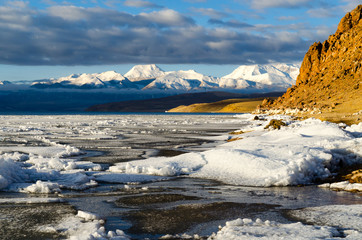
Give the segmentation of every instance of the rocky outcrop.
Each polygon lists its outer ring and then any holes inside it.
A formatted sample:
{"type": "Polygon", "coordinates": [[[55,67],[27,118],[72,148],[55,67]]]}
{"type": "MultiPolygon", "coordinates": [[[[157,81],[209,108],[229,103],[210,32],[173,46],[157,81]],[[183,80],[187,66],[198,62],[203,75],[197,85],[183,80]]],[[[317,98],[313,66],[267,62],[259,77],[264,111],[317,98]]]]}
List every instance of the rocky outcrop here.
{"type": "Polygon", "coordinates": [[[349,174],[344,177],[347,180],[351,183],[361,183],[362,185],[362,169],[358,169],[360,170],[356,170],[349,174]]]}
{"type": "Polygon", "coordinates": [[[295,85],[287,90],[285,94],[273,102],[265,101],[259,108],[259,112],[266,110],[271,110],[280,113],[284,111],[294,109],[297,113],[314,114],[324,114],[346,116],[350,116],[356,119],[353,121],[361,121],[362,117],[360,113],[362,109],[362,9],[362,5],[360,5],[344,17],[339,24],[336,33],[330,36],[327,40],[322,43],[318,42],[313,44],[309,49],[305,56],[295,85]]]}

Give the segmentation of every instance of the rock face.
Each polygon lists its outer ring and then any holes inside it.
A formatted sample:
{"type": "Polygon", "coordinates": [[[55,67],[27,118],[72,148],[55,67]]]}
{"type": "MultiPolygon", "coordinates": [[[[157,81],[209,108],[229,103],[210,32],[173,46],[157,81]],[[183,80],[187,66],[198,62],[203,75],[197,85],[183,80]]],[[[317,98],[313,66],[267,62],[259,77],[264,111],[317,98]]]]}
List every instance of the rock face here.
{"type": "Polygon", "coordinates": [[[260,107],[260,109],[268,109],[284,111],[287,109],[296,109],[302,112],[327,113],[340,113],[354,115],[358,115],[362,118],[361,112],[362,106],[362,5],[360,5],[344,17],[339,24],[336,33],[322,43],[318,42],[313,44],[309,49],[305,56],[295,85],[287,90],[285,94],[274,102],[266,101],[260,107]]]}

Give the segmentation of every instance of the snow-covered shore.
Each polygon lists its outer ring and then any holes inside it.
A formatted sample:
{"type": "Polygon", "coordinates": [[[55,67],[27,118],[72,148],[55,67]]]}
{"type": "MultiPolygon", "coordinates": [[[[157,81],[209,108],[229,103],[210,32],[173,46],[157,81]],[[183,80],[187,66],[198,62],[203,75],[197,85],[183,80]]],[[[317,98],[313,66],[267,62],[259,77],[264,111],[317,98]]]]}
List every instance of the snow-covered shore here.
{"type": "MultiPolygon", "coordinates": [[[[254,116],[246,114],[239,116],[241,125],[246,126],[239,130],[242,134],[236,136],[238,140],[225,143],[204,152],[192,152],[173,157],[151,157],[146,159],[119,163],[111,166],[107,172],[103,171],[101,165],[83,161],[73,156],[80,156],[83,152],[78,148],[50,141],[44,137],[35,136],[40,146],[6,146],[0,147],[0,189],[14,191],[39,192],[47,193],[52,192],[59,192],[60,188],[71,189],[83,189],[97,185],[97,178],[102,181],[121,182],[132,182],[132,179],[150,181],[163,180],[158,176],[169,177],[184,175],[200,178],[213,179],[229,184],[249,186],[283,186],[303,184],[312,184],[317,180],[329,177],[341,167],[362,162],[362,124],[349,126],[345,126],[313,119],[302,121],[296,121],[286,116],[263,116],[261,120],[252,120],[254,116]],[[271,118],[278,118],[286,122],[287,126],[283,126],[280,130],[264,129],[271,118]]],[[[38,130],[31,129],[27,133],[36,135],[38,130]]],[[[101,136],[111,138],[111,133],[104,132],[101,136]]],[[[220,138],[227,140],[231,135],[225,135],[220,138]]],[[[88,137],[95,137],[101,133],[97,132],[88,137]]]]}
{"type": "Polygon", "coordinates": [[[172,158],[160,157],[143,160],[117,164],[109,169],[110,171],[131,174],[143,174],[167,176],[187,175],[194,177],[218,180],[228,184],[251,186],[283,186],[303,184],[312,184],[317,180],[324,179],[331,176],[339,167],[362,162],[362,124],[349,126],[339,125],[314,119],[310,119],[303,121],[295,121],[285,116],[264,116],[263,120],[252,121],[254,115],[240,115],[240,121],[249,123],[239,132],[245,132],[239,135],[239,140],[226,143],[204,152],[183,154],[172,158]],[[264,129],[271,118],[283,119],[288,125],[278,130],[272,130],[264,129]]]}
{"type": "MultiPolygon", "coordinates": [[[[143,133],[138,127],[147,125],[156,128],[165,128],[166,121],[155,117],[150,120],[136,120],[132,117],[122,119],[118,116],[101,117],[97,116],[43,116],[38,118],[34,116],[1,116],[0,139],[3,143],[0,147],[0,191],[15,192],[22,192],[30,194],[51,194],[52,197],[32,195],[27,198],[0,199],[0,204],[34,204],[61,203],[65,200],[58,194],[68,190],[82,190],[97,186],[99,183],[124,184],[125,190],[131,183],[155,182],[162,181],[179,176],[217,180],[226,184],[262,187],[313,184],[336,173],[341,166],[362,162],[362,124],[347,126],[311,119],[299,121],[287,116],[272,116],[260,115],[257,121],[252,114],[234,115],[231,121],[239,125],[238,135],[226,134],[219,136],[203,136],[199,138],[223,142],[215,147],[215,144],[202,146],[207,151],[193,151],[172,157],[148,157],[142,160],[136,160],[115,164],[108,169],[101,165],[82,160],[84,149],[60,142],[68,138],[82,142],[102,140],[114,141],[123,138],[118,130],[126,126],[133,126],[132,133],[138,135],[143,133]],[[270,120],[275,118],[283,121],[287,124],[279,130],[265,129],[270,120]],[[230,139],[236,139],[235,141],[225,142],[230,139]]],[[[261,236],[272,240],[291,235],[298,239],[335,238],[359,239],[362,231],[359,225],[353,224],[361,219],[360,205],[328,206],[300,209],[290,213],[295,217],[316,225],[310,226],[299,223],[281,223],[274,221],[255,219],[239,219],[227,222],[209,239],[252,239],[261,236]],[[338,219],[338,224],[327,220],[322,215],[338,219]]],[[[40,231],[56,232],[66,229],[64,234],[72,239],[125,239],[129,238],[121,231],[106,231],[103,225],[104,221],[93,214],[80,211],[77,216],[67,215],[60,222],[45,226],[40,231]]],[[[219,120],[215,118],[206,123],[196,117],[188,119],[176,120],[170,126],[170,132],[182,132],[177,126],[202,126],[219,120]]],[[[358,190],[361,186],[344,182],[322,186],[333,189],[339,187],[358,190]]],[[[121,147],[119,151],[127,150],[121,147]]]]}

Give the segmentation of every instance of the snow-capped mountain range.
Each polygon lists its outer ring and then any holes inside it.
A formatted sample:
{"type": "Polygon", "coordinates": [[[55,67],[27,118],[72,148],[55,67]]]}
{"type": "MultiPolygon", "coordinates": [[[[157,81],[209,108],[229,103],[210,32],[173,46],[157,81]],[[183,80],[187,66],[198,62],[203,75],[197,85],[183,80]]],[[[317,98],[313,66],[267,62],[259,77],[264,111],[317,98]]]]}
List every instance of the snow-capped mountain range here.
{"type": "Polygon", "coordinates": [[[284,90],[294,84],[299,73],[299,66],[288,64],[250,65],[242,65],[226,76],[219,78],[204,75],[193,70],[184,71],[184,70],[165,72],[153,63],[149,65],[136,65],[124,75],[118,73],[114,71],[109,71],[101,73],[85,74],[73,74],[69,76],[56,79],[51,79],[47,81],[37,81],[32,84],[33,87],[42,88],[114,88],[121,89],[160,90],[177,90],[182,91],[211,89],[249,89],[272,90],[284,90]]]}

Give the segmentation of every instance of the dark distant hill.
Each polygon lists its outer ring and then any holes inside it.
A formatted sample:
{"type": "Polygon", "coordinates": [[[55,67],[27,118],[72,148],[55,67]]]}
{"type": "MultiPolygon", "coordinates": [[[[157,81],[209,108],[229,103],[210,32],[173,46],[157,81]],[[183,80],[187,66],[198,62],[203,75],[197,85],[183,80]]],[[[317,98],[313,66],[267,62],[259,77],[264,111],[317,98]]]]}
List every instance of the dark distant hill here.
{"type": "Polygon", "coordinates": [[[91,112],[164,112],[172,108],[174,108],[180,105],[188,105],[196,103],[208,103],[234,98],[249,98],[272,97],[282,96],[281,92],[264,93],[252,94],[245,94],[225,92],[203,92],[201,93],[193,93],[181,94],[173,96],[153,99],[143,100],[137,100],[117,102],[102,104],[95,105],[85,110],[91,112]]]}
{"type": "Polygon", "coordinates": [[[91,90],[71,89],[51,90],[36,90],[0,91],[0,113],[33,112],[41,113],[50,112],[82,112],[87,108],[96,104],[111,102],[130,100],[147,99],[154,97],[164,97],[165,93],[160,91],[158,92],[145,92],[125,90],[119,90],[111,91],[107,90],[103,91],[99,90],[95,91],[91,90]]]}

